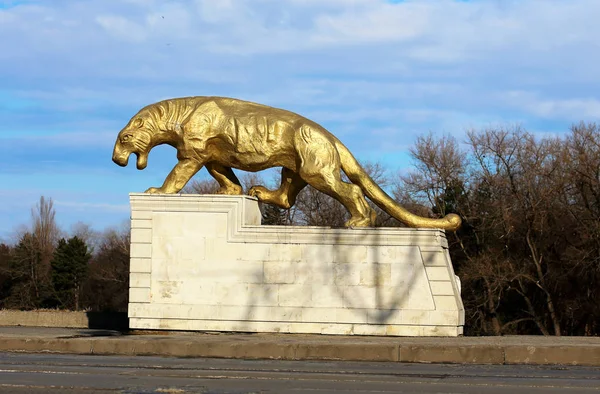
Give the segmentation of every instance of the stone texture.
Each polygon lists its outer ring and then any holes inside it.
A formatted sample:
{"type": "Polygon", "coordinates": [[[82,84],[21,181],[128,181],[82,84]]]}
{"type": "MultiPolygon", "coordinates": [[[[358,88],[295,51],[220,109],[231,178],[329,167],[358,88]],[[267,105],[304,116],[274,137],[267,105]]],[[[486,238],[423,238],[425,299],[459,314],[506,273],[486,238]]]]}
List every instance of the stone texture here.
{"type": "Polygon", "coordinates": [[[16,326],[41,327],[63,327],[84,328],[88,328],[88,316],[83,312],[61,311],[44,310],[46,311],[28,311],[6,310],[0,310],[0,326],[16,326]]]}
{"type": "Polygon", "coordinates": [[[432,229],[381,228],[341,229],[308,227],[260,226],[261,215],[256,200],[246,196],[153,195],[131,194],[132,220],[130,298],[129,312],[131,328],[150,329],[310,333],[358,335],[433,336],[456,336],[462,333],[464,312],[443,231],[432,229]]]}
{"type": "Polygon", "coordinates": [[[399,357],[398,361],[403,362],[451,363],[461,359],[463,363],[486,364],[504,364],[504,350],[499,346],[490,345],[476,346],[465,346],[459,347],[455,346],[433,345],[429,346],[409,345],[402,345],[399,350],[399,357]]]}
{"type": "Polygon", "coordinates": [[[558,364],[569,365],[600,365],[600,351],[593,352],[591,348],[584,346],[555,346],[550,348],[542,346],[528,345],[530,346],[508,346],[505,350],[505,364],[512,364],[552,365],[558,364]]]}

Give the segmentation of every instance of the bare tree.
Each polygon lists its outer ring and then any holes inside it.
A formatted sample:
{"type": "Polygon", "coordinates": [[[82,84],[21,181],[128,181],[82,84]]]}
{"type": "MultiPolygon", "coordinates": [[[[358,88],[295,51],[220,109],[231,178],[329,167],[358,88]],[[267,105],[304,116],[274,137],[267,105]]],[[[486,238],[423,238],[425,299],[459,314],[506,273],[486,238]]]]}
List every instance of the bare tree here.
{"type": "MultiPolygon", "coordinates": [[[[218,183],[215,179],[211,178],[198,179],[194,178],[186,185],[182,191],[182,193],[192,194],[216,194],[220,187],[218,183]]],[[[264,178],[258,173],[244,172],[240,177],[240,181],[244,193],[247,193],[252,186],[263,184],[265,183],[264,178]]]]}
{"type": "Polygon", "coordinates": [[[499,214],[496,231],[508,250],[515,271],[512,280],[512,291],[521,296],[527,312],[543,334],[561,335],[561,326],[550,284],[548,282],[548,270],[554,266],[548,262],[547,242],[548,222],[557,208],[556,202],[564,185],[556,175],[561,164],[559,160],[561,145],[559,141],[552,139],[545,139],[538,141],[530,134],[517,127],[511,130],[485,130],[479,133],[469,132],[469,139],[480,170],[479,176],[482,183],[487,186],[487,191],[492,193],[495,213],[499,214]],[[544,299],[544,303],[535,302],[540,296],[544,299]],[[512,250],[526,251],[526,253],[516,253],[512,250]],[[550,331],[547,322],[553,327],[550,331]],[[546,308],[540,309],[543,304],[546,308]]]}
{"type": "Polygon", "coordinates": [[[456,140],[451,135],[444,135],[437,139],[431,133],[417,139],[414,147],[409,150],[413,160],[414,170],[402,177],[402,188],[408,192],[421,203],[435,207],[439,210],[438,214],[442,216],[451,212],[457,213],[450,207],[445,206],[443,197],[452,188],[462,188],[466,182],[467,161],[465,153],[460,149],[456,140]]]}
{"type": "Polygon", "coordinates": [[[126,223],[120,228],[106,230],[102,235],[97,250],[90,263],[88,276],[83,288],[82,304],[87,308],[96,311],[126,311],[128,303],[129,277],[130,251],[130,230],[126,223]]]}
{"type": "Polygon", "coordinates": [[[51,273],[51,262],[56,244],[60,236],[60,230],[56,223],[52,199],[47,199],[42,196],[38,204],[31,211],[31,228],[23,231],[17,236],[18,241],[11,255],[10,262],[8,268],[11,286],[4,304],[9,307],[30,309],[46,306],[52,294],[51,273]]]}
{"type": "Polygon", "coordinates": [[[182,193],[187,194],[215,194],[219,188],[219,184],[213,178],[207,179],[201,179],[201,180],[194,178],[182,189],[182,193]]]}
{"type": "Polygon", "coordinates": [[[71,236],[76,237],[84,241],[88,248],[90,255],[94,253],[98,246],[100,241],[100,235],[97,231],[93,229],[91,225],[81,222],[77,222],[71,226],[71,236]]]}
{"type": "Polygon", "coordinates": [[[55,212],[52,199],[41,196],[39,201],[31,211],[32,225],[32,232],[37,249],[40,254],[41,262],[45,270],[49,270],[53,253],[61,234],[55,220],[55,212]]]}
{"type": "Polygon", "coordinates": [[[333,198],[317,190],[311,186],[306,186],[299,194],[296,200],[294,215],[295,220],[295,224],[311,226],[321,226],[342,227],[349,217],[348,213],[341,203],[333,198]]]}
{"type": "Polygon", "coordinates": [[[557,290],[563,294],[577,294],[579,297],[562,297],[560,301],[565,319],[563,326],[567,326],[574,335],[594,335],[600,332],[600,306],[598,302],[600,298],[600,127],[594,123],[582,123],[573,126],[565,144],[564,155],[564,165],[561,169],[567,182],[560,200],[565,208],[564,216],[560,222],[563,228],[561,242],[564,253],[561,263],[564,271],[557,290]]]}
{"type": "Polygon", "coordinates": [[[536,331],[545,335],[561,335],[565,330],[565,324],[574,325],[573,321],[579,319],[586,322],[580,330],[585,333],[597,332],[599,312],[586,320],[576,307],[583,299],[569,282],[584,284],[588,296],[583,298],[588,310],[599,310],[591,306],[592,297],[598,297],[598,269],[588,263],[600,248],[600,242],[591,248],[587,240],[594,238],[594,228],[583,224],[593,223],[598,228],[595,208],[600,189],[597,185],[600,164],[599,133],[595,126],[581,125],[573,129],[571,136],[565,140],[547,137],[538,139],[518,126],[471,130],[468,134],[469,153],[460,150],[457,143],[448,137],[435,138],[430,135],[419,139],[412,151],[416,169],[401,179],[395,198],[417,203],[437,214],[455,212],[463,216],[463,227],[454,234],[449,234],[450,250],[456,271],[463,281],[463,298],[466,308],[469,333],[483,334],[532,333],[536,331]],[[588,270],[588,283],[576,278],[574,274],[584,268],[588,270]],[[589,213],[581,213],[587,202],[589,213]]]}

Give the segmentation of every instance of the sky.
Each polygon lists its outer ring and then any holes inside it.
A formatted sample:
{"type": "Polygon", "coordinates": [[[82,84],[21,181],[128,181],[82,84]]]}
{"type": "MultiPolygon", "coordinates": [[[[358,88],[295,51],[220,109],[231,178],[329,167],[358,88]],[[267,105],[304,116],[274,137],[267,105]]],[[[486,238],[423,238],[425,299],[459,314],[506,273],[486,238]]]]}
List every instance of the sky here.
{"type": "Polygon", "coordinates": [[[146,171],[137,171],[132,160],[126,169],[111,163],[112,150],[117,133],[141,107],[163,99],[186,96],[229,96],[291,110],[318,122],[340,138],[361,161],[378,161],[392,172],[410,170],[411,163],[408,151],[418,136],[450,134],[463,141],[467,129],[518,124],[533,133],[563,135],[574,122],[600,120],[600,31],[597,21],[600,10],[599,0],[89,0],[0,0],[0,240],[10,240],[16,229],[30,221],[30,211],[42,195],[54,200],[57,222],[67,232],[76,221],[86,223],[98,230],[123,223],[129,218],[129,193],[160,185],[177,160],[174,148],[159,146],[152,151],[146,171]]]}

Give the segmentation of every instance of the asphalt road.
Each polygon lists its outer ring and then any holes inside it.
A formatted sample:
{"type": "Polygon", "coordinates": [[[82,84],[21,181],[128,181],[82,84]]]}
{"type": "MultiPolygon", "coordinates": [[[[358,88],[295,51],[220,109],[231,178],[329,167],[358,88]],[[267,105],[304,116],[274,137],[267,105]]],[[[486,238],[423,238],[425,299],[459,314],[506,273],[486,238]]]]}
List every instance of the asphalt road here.
{"type": "Polygon", "coordinates": [[[492,365],[488,366],[347,362],[254,361],[218,359],[186,359],[151,357],[130,357],[0,353],[0,393],[189,393],[291,393],[300,392],[323,393],[494,393],[600,393],[600,369],[583,367],[556,367],[492,365]]]}

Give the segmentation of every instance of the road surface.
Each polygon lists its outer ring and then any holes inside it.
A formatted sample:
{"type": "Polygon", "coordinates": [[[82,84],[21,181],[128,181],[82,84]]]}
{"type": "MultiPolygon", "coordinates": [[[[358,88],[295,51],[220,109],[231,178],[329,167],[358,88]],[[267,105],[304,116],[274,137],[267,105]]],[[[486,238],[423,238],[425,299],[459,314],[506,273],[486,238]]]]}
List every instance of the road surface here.
{"type": "Polygon", "coordinates": [[[581,367],[556,367],[491,365],[487,366],[351,362],[257,361],[219,359],[187,359],[169,358],[0,353],[0,393],[227,393],[447,393],[526,394],[547,393],[600,393],[600,369],[581,367]]]}

